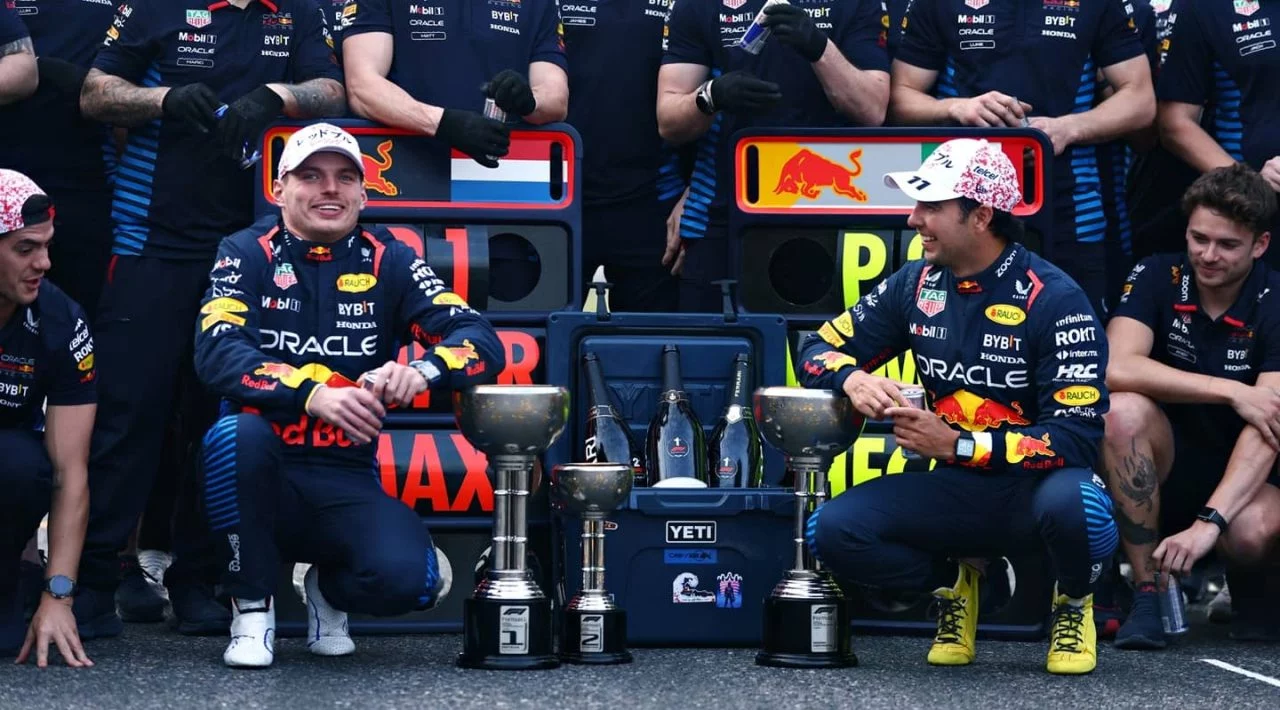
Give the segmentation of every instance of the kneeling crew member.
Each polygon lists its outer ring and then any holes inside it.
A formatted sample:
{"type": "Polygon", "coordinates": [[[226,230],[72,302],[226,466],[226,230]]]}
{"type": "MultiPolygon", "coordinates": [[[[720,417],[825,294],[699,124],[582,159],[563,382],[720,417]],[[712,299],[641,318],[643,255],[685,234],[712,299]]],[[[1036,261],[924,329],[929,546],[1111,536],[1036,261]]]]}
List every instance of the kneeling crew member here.
{"type": "Polygon", "coordinates": [[[323,122],[298,131],[287,142],[272,190],[283,215],[265,218],[222,241],[196,329],[196,368],[201,380],[224,399],[224,414],[204,437],[201,478],[203,503],[210,529],[223,555],[222,587],[233,600],[232,638],[223,660],[233,667],[266,667],[273,662],[274,604],[279,562],[314,562],[305,579],[308,614],[308,649],[319,655],[349,655],[355,648],[347,632],[346,611],[387,616],[435,606],[450,583],[423,523],[411,509],[384,493],[375,474],[374,448],[387,404],[410,405],[415,395],[429,389],[458,389],[490,380],[504,365],[503,349],[491,325],[449,289],[411,249],[382,230],[366,231],[356,223],[366,201],[360,148],[352,135],[323,122]],[[403,367],[392,360],[401,344],[413,339],[430,349],[424,359],[403,367]]]}
{"type": "Polygon", "coordinates": [[[1224,553],[1235,618],[1231,636],[1244,640],[1280,640],[1280,614],[1266,597],[1266,566],[1273,564],[1280,533],[1280,493],[1274,473],[1280,439],[1280,276],[1265,260],[1277,208],[1276,194],[1261,175],[1241,162],[1202,174],[1185,193],[1182,207],[1188,218],[1185,253],[1149,256],[1133,268],[1107,332],[1112,357],[1106,379],[1113,392],[1101,462],[1115,498],[1125,552],[1132,566],[1136,591],[1129,617],[1116,634],[1116,648],[1157,649],[1166,645],[1155,582],[1155,571],[1183,575],[1216,547],[1224,553]],[[1160,541],[1160,531],[1176,533],[1160,541]]]}
{"type": "Polygon", "coordinates": [[[1092,614],[1092,586],[1118,543],[1109,499],[1091,467],[1097,459],[1108,398],[1102,378],[1106,361],[1105,340],[1085,293],[1060,270],[1017,243],[1022,226],[1010,213],[1022,200],[1013,164],[999,148],[982,140],[960,139],[942,144],[918,171],[886,175],[886,183],[918,200],[907,224],[922,234],[925,259],[911,262],[803,343],[802,384],[846,392],[859,412],[873,418],[892,417],[897,444],[939,462],[936,471],[885,476],[854,487],[822,507],[809,522],[809,544],[820,559],[842,580],[894,590],[932,590],[940,605],[938,630],[927,660],[936,665],[968,665],[975,655],[980,567],[965,560],[1047,549],[1057,575],[1047,670],[1057,674],[1089,673],[1096,665],[1096,640],[1092,614]],[[910,408],[900,394],[901,383],[869,374],[890,358],[912,349],[933,411],[910,408]]]}

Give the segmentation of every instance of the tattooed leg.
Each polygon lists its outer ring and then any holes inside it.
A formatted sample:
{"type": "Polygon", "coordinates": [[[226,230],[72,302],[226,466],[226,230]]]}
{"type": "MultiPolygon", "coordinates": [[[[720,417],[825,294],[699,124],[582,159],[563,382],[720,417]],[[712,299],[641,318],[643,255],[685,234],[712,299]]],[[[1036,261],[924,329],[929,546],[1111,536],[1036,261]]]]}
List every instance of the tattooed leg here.
{"type": "Polygon", "coordinates": [[[1114,511],[1124,551],[1133,568],[1135,583],[1154,581],[1155,566],[1151,558],[1160,538],[1158,527],[1160,508],[1159,489],[1162,477],[1167,476],[1172,460],[1172,435],[1167,419],[1150,399],[1130,393],[1119,393],[1113,398],[1111,410],[1106,418],[1106,436],[1103,444],[1101,473],[1106,480],[1114,504],[1114,511]]]}

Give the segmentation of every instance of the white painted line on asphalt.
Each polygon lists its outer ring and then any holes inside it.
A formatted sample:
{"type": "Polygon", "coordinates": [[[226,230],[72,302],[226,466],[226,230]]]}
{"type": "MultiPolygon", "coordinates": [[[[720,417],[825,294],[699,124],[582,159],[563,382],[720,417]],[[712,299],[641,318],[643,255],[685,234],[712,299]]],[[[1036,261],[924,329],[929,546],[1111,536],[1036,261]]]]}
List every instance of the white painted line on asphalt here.
{"type": "Polygon", "coordinates": [[[1280,688],[1280,679],[1275,678],[1257,673],[1219,660],[1218,659],[1198,659],[1201,661],[1219,668],[1242,675],[1249,678],[1263,682],[1276,687],[1280,688]]]}

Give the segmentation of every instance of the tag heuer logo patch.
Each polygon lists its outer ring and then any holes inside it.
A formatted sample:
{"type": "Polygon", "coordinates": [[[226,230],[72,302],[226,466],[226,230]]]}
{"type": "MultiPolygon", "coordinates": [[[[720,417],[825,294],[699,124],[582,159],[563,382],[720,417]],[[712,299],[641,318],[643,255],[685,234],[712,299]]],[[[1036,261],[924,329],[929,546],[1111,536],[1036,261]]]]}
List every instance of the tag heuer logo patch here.
{"type": "Polygon", "coordinates": [[[202,28],[211,24],[211,12],[208,10],[186,10],[186,23],[195,28],[202,28]]]}
{"type": "Polygon", "coordinates": [[[965,5],[966,5],[974,9],[980,9],[984,7],[989,4],[989,0],[965,0],[965,5]]]}
{"type": "Polygon", "coordinates": [[[1260,3],[1256,0],[1234,0],[1234,9],[1236,13],[1245,16],[1250,16],[1255,13],[1260,9],[1260,3]]]}
{"type": "Polygon", "coordinates": [[[287,263],[283,263],[278,265],[275,271],[273,279],[276,286],[283,290],[286,290],[297,283],[297,279],[291,264],[287,263]]]}
{"type": "Polygon", "coordinates": [[[917,308],[929,317],[933,317],[944,310],[947,294],[945,290],[935,289],[921,289],[917,302],[917,308]]]}
{"type": "Polygon", "coordinates": [[[724,6],[732,10],[736,10],[745,4],[747,0],[722,0],[724,6]]]}

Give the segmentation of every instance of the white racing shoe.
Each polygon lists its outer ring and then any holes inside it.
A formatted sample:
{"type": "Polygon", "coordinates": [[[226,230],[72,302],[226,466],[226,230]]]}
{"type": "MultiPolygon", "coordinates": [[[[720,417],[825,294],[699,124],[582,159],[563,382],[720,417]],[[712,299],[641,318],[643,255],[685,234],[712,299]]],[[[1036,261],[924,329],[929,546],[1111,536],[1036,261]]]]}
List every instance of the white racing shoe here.
{"type": "Polygon", "coordinates": [[[449,559],[439,547],[434,547],[437,559],[438,575],[440,580],[439,587],[434,599],[428,609],[433,609],[439,606],[441,602],[445,599],[451,590],[453,577],[453,572],[451,563],[449,559]]]}
{"type": "Polygon", "coordinates": [[[265,668],[270,666],[274,661],[275,613],[273,601],[269,598],[264,600],[255,600],[233,599],[233,615],[230,632],[231,640],[223,656],[224,663],[229,667],[244,668],[265,668]]]}
{"type": "Polygon", "coordinates": [[[348,623],[348,614],[331,606],[324,598],[318,586],[318,568],[313,565],[306,573],[304,579],[305,597],[308,616],[308,627],[307,648],[313,654],[323,656],[344,656],[353,654],[356,647],[349,634],[348,623]]]}

